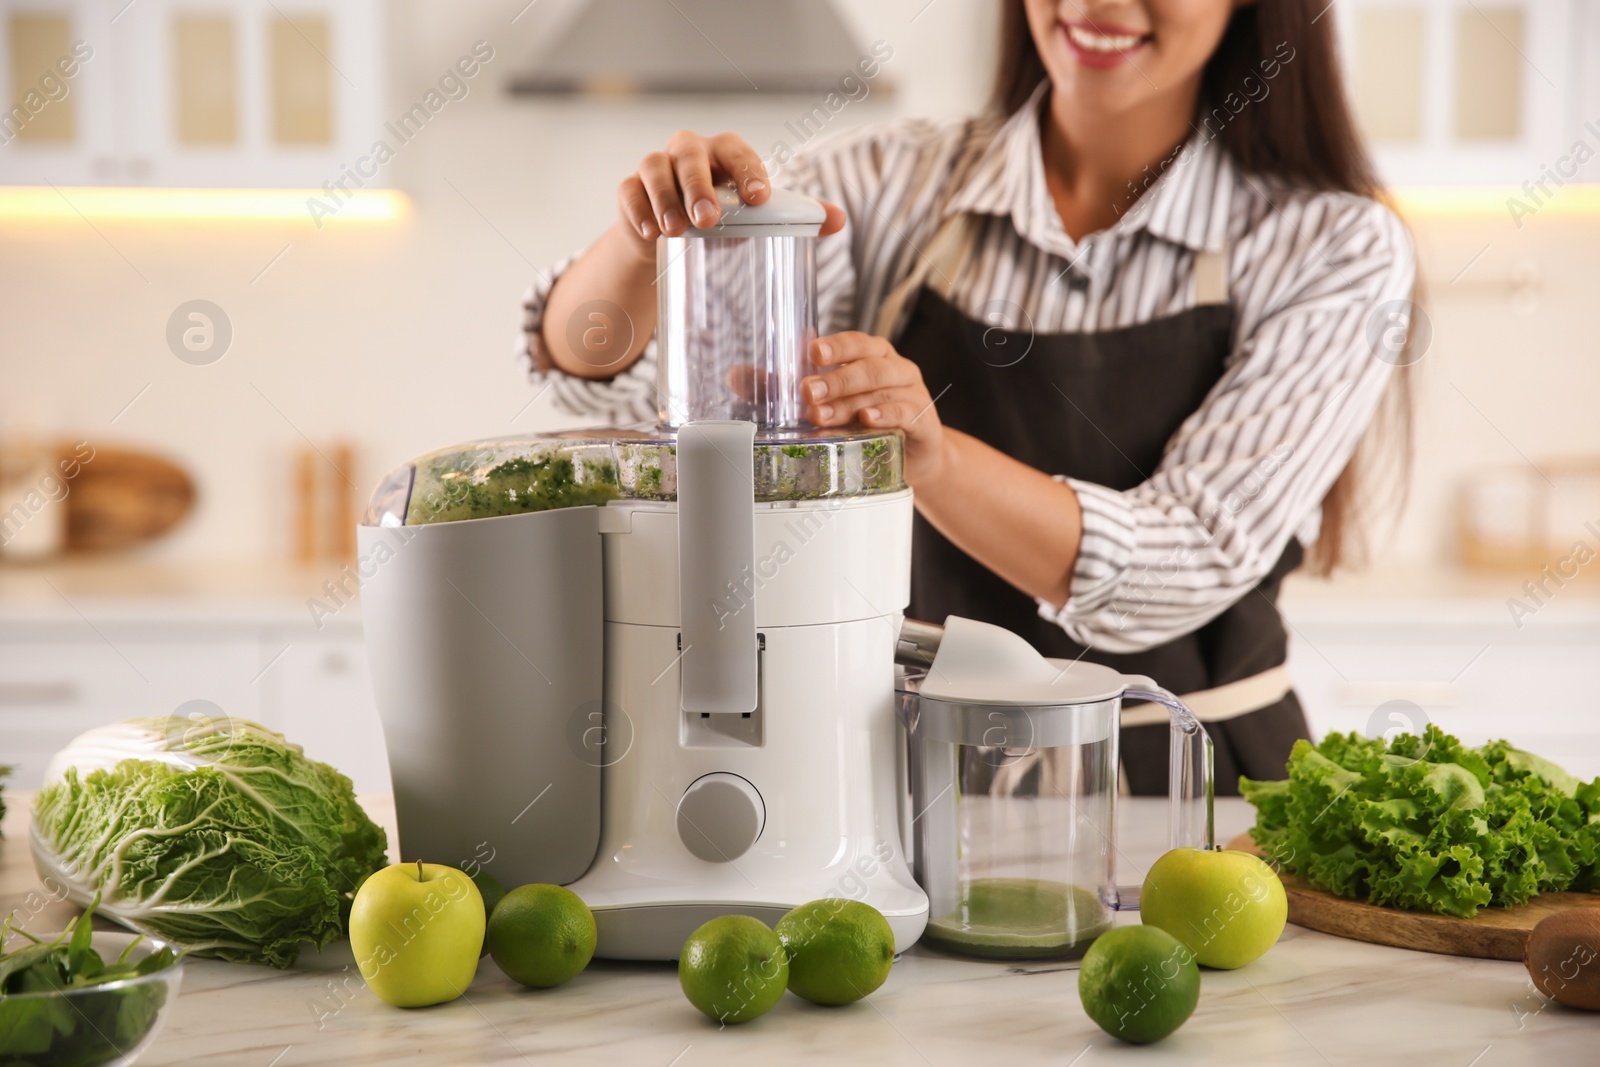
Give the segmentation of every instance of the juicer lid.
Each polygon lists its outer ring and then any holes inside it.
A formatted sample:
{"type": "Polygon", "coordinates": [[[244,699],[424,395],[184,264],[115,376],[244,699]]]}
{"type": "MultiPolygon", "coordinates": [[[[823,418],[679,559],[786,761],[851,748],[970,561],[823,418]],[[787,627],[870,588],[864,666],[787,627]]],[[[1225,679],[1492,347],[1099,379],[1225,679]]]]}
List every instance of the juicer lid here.
{"type": "Polygon", "coordinates": [[[745,204],[732,185],[719,184],[716,189],[721,215],[718,223],[707,229],[692,227],[685,232],[685,237],[701,237],[817,236],[826,217],[826,211],[820,202],[796,192],[774,187],[765,203],[758,205],[745,204]]]}
{"type": "MultiPolygon", "coordinates": [[[[616,499],[667,501],[677,500],[677,436],[672,430],[649,426],[595,428],[479,440],[432,451],[394,469],[373,492],[361,524],[394,527],[493,518],[535,511],[604,504],[616,499]]],[[[898,430],[844,429],[758,430],[754,444],[754,497],[757,504],[856,498],[904,491],[904,437],[898,430]]]]}
{"type": "Polygon", "coordinates": [[[1080,660],[1071,662],[1049,659],[1039,654],[1025,639],[1001,627],[956,616],[947,617],[936,655],[920,687],[920,696],[951,703],[1047,706],[1098,702],[1119,697],[1131,681],[1117,670],[1080,660]]]}

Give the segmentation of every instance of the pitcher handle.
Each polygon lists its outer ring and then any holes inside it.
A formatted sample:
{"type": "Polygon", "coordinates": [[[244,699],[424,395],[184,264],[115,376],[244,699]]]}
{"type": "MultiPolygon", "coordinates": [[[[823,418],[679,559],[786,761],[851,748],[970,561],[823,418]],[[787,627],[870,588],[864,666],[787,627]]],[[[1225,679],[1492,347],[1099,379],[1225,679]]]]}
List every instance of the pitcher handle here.
{"type": "Polygon", "coordinates": [[[1190,847],[1209,849],[1215,848],[1214,815],[1214,756],[1212,739],[1192,711],[1176,696],[1141,675],[1128,678],[1122,698],[1153,702],[1166,707],[1170,716],[1169,783],[1170,810],[1169,819],[1169,848],[1190,847]]]}

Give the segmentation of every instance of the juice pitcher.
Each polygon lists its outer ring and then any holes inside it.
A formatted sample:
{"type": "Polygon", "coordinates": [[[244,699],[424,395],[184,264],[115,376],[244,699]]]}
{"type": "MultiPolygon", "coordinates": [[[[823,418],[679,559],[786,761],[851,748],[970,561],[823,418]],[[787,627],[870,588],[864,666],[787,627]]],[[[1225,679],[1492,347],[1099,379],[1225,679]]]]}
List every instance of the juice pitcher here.
{"type": "Polygon", "coordinates": [[[1146,677],[1128,676],[1098,664],[1046,660],[1021,638],[999,627],[951,616],[942,630],[908,620],[901,632],[898,690],[900,717],[906,732],[911,811],[904,818],[915,877],[931,901],[924,941],[952,952],[1001,959],[1078,957],[1111,925],[1114,911],[1137,909],[1139,886],[1116,883],[1115,819],[1118,793],[1120,710],[1125,699],[1165,705],[1171,716],[1170,846],[1213,847],[1211,742],[1200,722],[1179,700],[1146,677]]]}

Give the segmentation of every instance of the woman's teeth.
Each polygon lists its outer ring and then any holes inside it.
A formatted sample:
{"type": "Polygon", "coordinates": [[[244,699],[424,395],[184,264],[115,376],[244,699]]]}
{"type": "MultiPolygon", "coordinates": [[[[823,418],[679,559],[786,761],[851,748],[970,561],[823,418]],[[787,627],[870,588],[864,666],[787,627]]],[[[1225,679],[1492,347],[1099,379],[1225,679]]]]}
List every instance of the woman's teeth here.
{"type": "Polygon", "coordinates": [[[1109,53],[1126,51],[1140,44],[1143,39],[1140,35],[1104,35],[1073,25],[1068,25],[1068,32],[1074,43],[1088,51],[1109,53]]]}

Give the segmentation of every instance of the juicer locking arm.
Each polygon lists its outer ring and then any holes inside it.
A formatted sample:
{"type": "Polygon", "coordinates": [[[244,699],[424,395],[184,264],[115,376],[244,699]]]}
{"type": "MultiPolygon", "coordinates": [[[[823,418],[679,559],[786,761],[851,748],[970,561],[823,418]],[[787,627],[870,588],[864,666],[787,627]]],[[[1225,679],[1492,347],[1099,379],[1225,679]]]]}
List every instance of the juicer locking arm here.
{"type": "Polygon", "coordinates": [[[895,662],[901,666],[927,668],[931,667],[945,629],[940,625],[905,617],[896,643],[895,662]]]}
{"type": "Polygon", "coordinates": [[[739,420],[702,420],[685,423],[677,432],[679,584],[681,652],[680,681],[682,711],[699,714],[746,714],[756,712],[759,700],[759,652],[754,603],[729,599],[729,592],[747,587],[754,572],[754,493],[753,452],[755,423],[739,420]]]}

